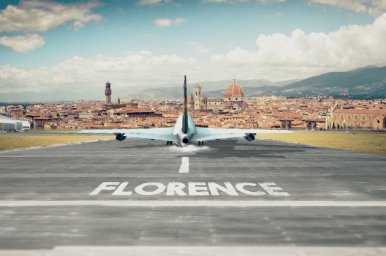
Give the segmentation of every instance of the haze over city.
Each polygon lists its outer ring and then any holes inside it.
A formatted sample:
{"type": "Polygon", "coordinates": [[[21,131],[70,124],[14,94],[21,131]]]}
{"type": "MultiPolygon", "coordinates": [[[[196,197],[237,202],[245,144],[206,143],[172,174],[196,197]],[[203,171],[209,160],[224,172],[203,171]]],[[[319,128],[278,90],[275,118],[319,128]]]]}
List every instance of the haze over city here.
{"type": "Polygon", "coordinates": [[[221,0],[188,1],[168,0],[109,1],[1,1],[0,8],[0,101],[39,101],[93,99],[103,99],[101,92],[106,81],[112,81],[115,95],[124,97],[131,90],[153,87],[168,87],[181,84],[182,75],[187,73],[190,83],[238,79],[262,79],[274,82],[304,78],[332,71],[346,71],[370,65],[386,66],[386,49],[384,45],[386,38],[386,4],[381,1],[336,1],[306,0],[302,1],[268,0],[253,1],[221,0]]]}

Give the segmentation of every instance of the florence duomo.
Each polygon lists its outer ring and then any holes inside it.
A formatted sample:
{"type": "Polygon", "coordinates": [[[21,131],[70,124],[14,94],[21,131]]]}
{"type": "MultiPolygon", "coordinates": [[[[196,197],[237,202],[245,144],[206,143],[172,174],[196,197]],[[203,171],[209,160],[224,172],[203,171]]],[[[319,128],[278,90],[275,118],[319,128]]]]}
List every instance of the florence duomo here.
{"type": "Polygon", "coordinates": [[[193,92],[189,98],[188,101],[190,108],[191,109],[196,111],[212,109],[211,110],[217,109],[220,110],[225,110],[233,112],[237,112],[245,110],[245,95],[243,89],[240,84],[237,83],[236,79],[233,79],[230,85],[225,88],[223,98],[213,98],[203,97],[202,94],[203,87],[199,84],[194,84],[193,92]]]}

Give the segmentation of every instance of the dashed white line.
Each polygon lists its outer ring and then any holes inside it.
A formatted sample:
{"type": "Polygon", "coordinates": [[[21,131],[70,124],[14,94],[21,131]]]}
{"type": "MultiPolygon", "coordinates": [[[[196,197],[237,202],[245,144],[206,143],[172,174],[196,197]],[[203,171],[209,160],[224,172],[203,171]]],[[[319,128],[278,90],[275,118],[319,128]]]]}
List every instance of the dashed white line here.
{"type": "Polygon", "coordinates": [[[179,173],[189,173],[189,157],[182,157],[181,160],[181,165],[179,171],[179,173]]]}

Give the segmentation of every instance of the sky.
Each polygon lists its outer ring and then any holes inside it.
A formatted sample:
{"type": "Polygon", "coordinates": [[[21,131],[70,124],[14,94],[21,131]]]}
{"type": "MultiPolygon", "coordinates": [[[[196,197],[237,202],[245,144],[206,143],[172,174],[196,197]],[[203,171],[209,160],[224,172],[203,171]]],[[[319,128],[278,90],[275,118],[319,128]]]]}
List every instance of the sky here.
{"type": "Polygon", "coordinates": [[[104,82],[111,81],[113,90],[124,95],[126,91],[159,86],[169,86],[182,83],[184,73],[190,82],[242,79],[263,79],[275,82],[294,79],[300,79],[332,71],[344,71],[371,65],[386,66],[386,0],[189,0],[85,0],[81,1],[69,0],[0,0],[0,101],[25,100],[93,99],[103,97],[104,82]]]}

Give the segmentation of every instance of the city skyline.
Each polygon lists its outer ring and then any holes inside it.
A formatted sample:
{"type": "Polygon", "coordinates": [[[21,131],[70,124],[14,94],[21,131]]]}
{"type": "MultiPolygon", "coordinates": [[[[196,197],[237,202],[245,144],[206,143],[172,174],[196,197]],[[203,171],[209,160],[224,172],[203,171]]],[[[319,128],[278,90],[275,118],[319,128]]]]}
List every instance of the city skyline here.
{"type": "Polygon", "coordinates": [[[306,1],[262,0],[258,1],[236,0],[174,1],[169,0],[111,1],[31,1],[8,1],[0,3],[0,92],[11,100],[18,95],[34,100],[35,95],[46,93],[46,101],[55,95],[76,99],[88,97],[90,90],[100,91],[106,81],[110,81],[118,92],[134,87],[163,86],[179,84],[183,74],[187,74],[190,82],[239,79],[267,79],[273,81],[303,78],[331,71],[344,71],[369,65],[386,66],[386,50],[382,47],[386,37],[386,5],[378,1],[330,1],[312,0],[306,1]]]}

